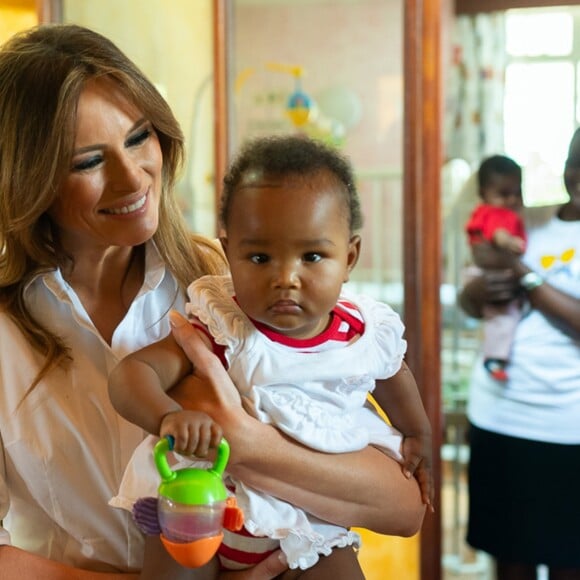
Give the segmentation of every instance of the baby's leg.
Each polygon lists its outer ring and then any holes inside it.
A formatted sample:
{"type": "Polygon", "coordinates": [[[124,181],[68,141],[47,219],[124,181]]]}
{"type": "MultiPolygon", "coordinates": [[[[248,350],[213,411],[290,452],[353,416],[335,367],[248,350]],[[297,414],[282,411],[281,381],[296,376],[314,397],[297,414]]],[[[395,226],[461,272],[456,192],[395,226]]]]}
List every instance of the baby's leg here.
{"type": "Polygon", "coordinates": [[[328,578],[334,580],[364,580],[365,577],[359,563],[357,555],[352,547],[346,547],[344,548],[334,549],[332,553],[328,556],[322,556],[316,565],[306,570],[290,570],[279,577],[283,580],[292,580],[296,579],[305,580],[319,580],[328,578]]]}

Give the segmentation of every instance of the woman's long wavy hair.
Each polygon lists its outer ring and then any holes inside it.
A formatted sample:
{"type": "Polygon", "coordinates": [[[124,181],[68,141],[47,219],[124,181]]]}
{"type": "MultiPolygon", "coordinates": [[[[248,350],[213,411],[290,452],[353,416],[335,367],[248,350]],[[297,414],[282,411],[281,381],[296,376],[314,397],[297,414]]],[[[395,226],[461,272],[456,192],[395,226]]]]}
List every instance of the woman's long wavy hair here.
{"type": "Polygon", "coordinates": [[[69,258],[61,245],[47,212],[59,194],[59,185],[69,170],[74,147],[77,104],[85,83],[90,79],[105,77],[116,83],[132,103],[141,110],[157,131],[163,156],[162,187],[158,229],[153,238],[167,266],[183,288],[202,274],[224,272],[225,262],[213,243],[189,232],[172,190],[183,161],[184,145],[182,132],[169,106],[153,85],[130,59],[109,40],[96,32],[76,25],[41,25],[13,37],[0,48],[0,305],[45,361],[32,387],[53,367],[70,362],[70,351],[60,336],[55,335],[33,318],[24,301],[24,289],[31,279],[40,272],[54,270],[64,265],[69,258]]]}

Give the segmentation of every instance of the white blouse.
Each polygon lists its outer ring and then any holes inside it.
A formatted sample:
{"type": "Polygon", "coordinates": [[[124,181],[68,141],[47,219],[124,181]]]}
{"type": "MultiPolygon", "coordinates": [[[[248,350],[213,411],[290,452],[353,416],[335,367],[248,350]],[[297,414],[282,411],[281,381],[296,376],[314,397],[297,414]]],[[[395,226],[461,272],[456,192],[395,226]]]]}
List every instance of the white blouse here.
{"type": "Polygon", "coordinates": [[[167,271],[153,243],[148,243],[146,254],[146,276],[143,286],[113,336],[111,347],[102,339],[72,288],[66,283],[58,271],[37,276],[26,289],[25,300],[35,318],[62,337],[71,350],[73,361],[70,369],[51,371],[25,399],[25,394],[42,363],[41,357],[31,348],[15,325],[5,313],[0,312],[0,521],[0,544],[10,544],[32,553],[73,566],[98,571],[135,571],[141,568],[143,553],[143,537],[127,512],[110,507],[107,502],[117,491],[128,460],[145,435],[142,430],[117,415],[108,399],[108,374],[122,357],[167,335],[169,328],[167,313],[172,308],[184,311],[185,297],[177,288],[175,280],[167,271]]]}

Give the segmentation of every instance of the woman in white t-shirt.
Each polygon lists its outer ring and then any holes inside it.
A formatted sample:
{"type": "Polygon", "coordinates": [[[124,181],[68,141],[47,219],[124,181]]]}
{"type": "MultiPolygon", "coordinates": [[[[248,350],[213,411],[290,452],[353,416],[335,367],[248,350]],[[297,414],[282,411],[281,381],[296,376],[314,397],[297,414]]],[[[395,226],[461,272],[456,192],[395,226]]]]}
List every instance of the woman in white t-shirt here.
{"type": "Polygon", "coordinates": [[[517,329],[509,369],[509,380],[503,384],[491,379],[478,363],[474,367],[468,405],[468,416],[470,423],[469,514],[467,540],[470,545],[494,556],[498,580],[535,579],[537,565],[548,565],[551,580],[580,578],[580,506],[577,500],[578,482],[580,478],[580,307],[580,128],[572,138],[563,178],[571,199],[538,224],[529,223],[529,244],[521,262],[490,248],[483,249],[501,270],[468,282],[460,297],[460,304],[469,315],[480,317],[483,303],[502,301],[522,292],[527,300],[527,308],[517,329]]]}

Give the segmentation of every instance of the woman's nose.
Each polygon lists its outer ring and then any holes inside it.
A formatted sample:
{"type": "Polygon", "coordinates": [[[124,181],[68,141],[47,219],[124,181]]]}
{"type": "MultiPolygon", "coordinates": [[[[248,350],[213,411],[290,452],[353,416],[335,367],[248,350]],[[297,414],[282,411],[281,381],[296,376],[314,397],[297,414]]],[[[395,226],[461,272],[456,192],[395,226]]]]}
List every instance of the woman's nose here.
{"type": "Polygon", "coordinates": [[[131,192],[139,191],[141,188],[141,169],[138,163],[128,155],[119,155],[115,160],[113,164],[111,179],[114,191],[131,192]]]}

